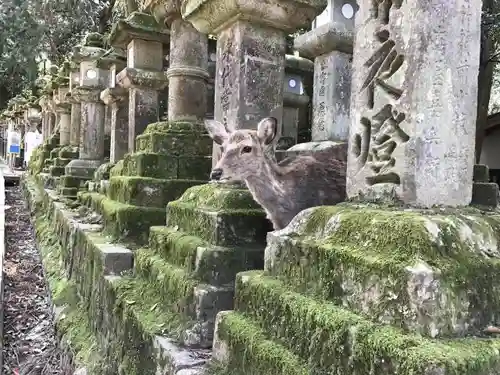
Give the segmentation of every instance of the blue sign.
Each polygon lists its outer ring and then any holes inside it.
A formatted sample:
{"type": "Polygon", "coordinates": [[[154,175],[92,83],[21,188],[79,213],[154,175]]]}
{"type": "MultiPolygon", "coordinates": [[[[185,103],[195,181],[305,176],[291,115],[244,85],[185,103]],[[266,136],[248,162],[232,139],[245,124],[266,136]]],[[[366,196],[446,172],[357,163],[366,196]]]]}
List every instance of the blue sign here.
{"type": "Polygon", "coordinates": [[[9,153],[19,154],[20,152],[20,145],[10,145],[9,149],[9,153]]]}

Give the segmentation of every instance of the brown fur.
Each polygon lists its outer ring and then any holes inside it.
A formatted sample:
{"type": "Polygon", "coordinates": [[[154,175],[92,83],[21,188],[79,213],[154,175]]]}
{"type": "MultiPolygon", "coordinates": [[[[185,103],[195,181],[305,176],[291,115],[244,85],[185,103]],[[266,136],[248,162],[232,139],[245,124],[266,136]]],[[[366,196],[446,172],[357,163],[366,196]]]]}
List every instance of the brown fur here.
{"type": "Polygon", "coordinates": [[[299,156],[286,159],[279,163],[272,157],[268,156],[268,150],[276,136],[277,122],[275,118],[269,117],[262,120],[258,125],[257,131],[244,129],[228,132],[224,125],[212,120],[207,120],[205,124],[209,133],[216,143],[222,146],[223,152],[220,160],[212,171],[211,178],[222,182],[237,180],[243,180],[255,199],[265,210],[275,229],[282,229],[301,211],[307,208],[323,205],[335,204],[345,200],[345,192],[346,166],[345,162],[334,159],[331,153],[324,152],[314,156],[299,156]]]}

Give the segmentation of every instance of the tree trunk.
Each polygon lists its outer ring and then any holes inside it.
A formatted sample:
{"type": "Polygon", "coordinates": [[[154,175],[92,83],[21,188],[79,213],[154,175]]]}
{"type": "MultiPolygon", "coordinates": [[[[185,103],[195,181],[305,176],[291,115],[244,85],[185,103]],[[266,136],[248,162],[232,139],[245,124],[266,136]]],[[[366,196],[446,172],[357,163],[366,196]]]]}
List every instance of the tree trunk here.
{"type": "MultiPolygon", "coordinates": [[[[480,67],[478,77],[478,100],[477,107],[476,130],[475,153],[475,162],[479,164],[481,155],[483,141],[485,137],[485,132],[487,124],[488,112],[493,78],[494,62],[490,61],[494,52],[494,44],[490,34],[490,26],[486,25],[483,22],[481,29],[481,40],[480,67]]],[[[494,0],[483,0],[483,14],[493,14],[494,0]]]]}

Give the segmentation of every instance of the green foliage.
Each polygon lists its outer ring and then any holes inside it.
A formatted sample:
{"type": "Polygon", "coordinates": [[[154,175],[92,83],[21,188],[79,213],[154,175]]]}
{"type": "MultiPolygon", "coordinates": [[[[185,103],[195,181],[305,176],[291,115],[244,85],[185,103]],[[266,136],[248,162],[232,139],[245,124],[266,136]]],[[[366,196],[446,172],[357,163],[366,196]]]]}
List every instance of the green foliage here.
{"type": "Polygon", "coordinates": [[[4,108],[8,100],[21,92],[25,88],[35,89],[35,81],[40,72],[41,76],[50,64],[41,62],[48,59],[52,64],[60,65],[74,46],[79,43],[85,34],[92,31],[107,33],[115,19],[123,14],[123,7],[115,7],[115,0],[2,0],[2,10],[0,14],[0,76],[0,110],[4,108]]]}

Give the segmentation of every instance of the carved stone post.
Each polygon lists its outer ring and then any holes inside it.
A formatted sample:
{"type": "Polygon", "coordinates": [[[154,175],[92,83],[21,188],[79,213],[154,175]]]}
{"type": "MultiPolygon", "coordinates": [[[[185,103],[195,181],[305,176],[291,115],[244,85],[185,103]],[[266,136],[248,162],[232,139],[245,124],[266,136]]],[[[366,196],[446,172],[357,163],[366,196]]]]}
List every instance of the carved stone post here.
{"type": "Polygon", "coordinates": [[[114,26],[109,39],[111,45],[127,50],[127,67],[117,75],[117,82],[129,91],[129,152],[133,152],[135,148],[135,137],[143,133],[148,124],[158,121],[159,113],[158,92],[167,85],[167,79],[163,70],[163,44],[170,42],[168,30],[158,24],[152,15],[134,12],[125,20],[121,20],[114,26]]]}
{"type": "Polygon", "coordinates": [[[79,86],[80,75],[79,68],[79,64],[73,60],[71,66],[70,80],[70,84],[68,96],[68,100],[71,104],[70,135],[70,144],[72,148],[72,152],[79,152],[80,135],[81,113],[81,103],[77,101],[73,93],[76,93],[77,89],[79,86]]]}
{"type": "Polygon", "coordinates": [[[110,157],[110,163],[113,164],[122,159],[128,151],[128,116],[129,112],[128,101],[128,91],[124,88],[118,85],[116,81],[116,73],[122,71],[126,66],[125,58],[119,59],[117,54],[116,58],[108,59],[110,63],[109,87],[100,94],[101,99],[105,104],[111,108],[111,113],[110,124],[111,128],[110,157]]]}
{"type": "MultiPolygon", "coordinates": [[[[263,117],[271,115],[279,119],[279,131],[281,131],[281,122],[283,110],[283,86],[285,71],[285,60],[286,34],[310,24],[316,15],[326,7],[326,1],[317,1],[273,0],[263,3],[250,0],[239,0],[228,3],[223,0],[208,0],[202,3],[194,0],[185,0],[182,5],[182,16],[201,32],[206,33],[217,34],[217,66],[215,96],[215,119],[236,128],[254,128],[263,117]],[[240,17],[234,17],[237,13],[240,17]]],[[[217,161],[220,151],[220,147],[214,147],[213,163],[217,161]]]]}
{"type": "Polygon", "coordinates": [[[199,122],[205,118],[207,105],[207,82],[209,78],[208,69],[208,42],[207,35],[199,32],[187,21],[182,19],[180,12],[180,1],[165,1],[166,15],[166,22],[170,27],[170,52],[169,67],[167,71],[167,76],[169,80],[168,105],[168,121],[190,121],[199,122]]]}
{"type": "Polygon", "coordinates": [[[480,1],[465,2],[461,0],[438,1],[439,9],[429,7],[429,3],[418,1],[372,1],[364,0],[356,16],[356,33],[354,51],[351,103],[351,121],[347,176],[347,191],[350,198],[363,197],[367,199],[395,199],[411,205],[429,207],[436,205],[462,206],[471,202],[474,159],[477,94],[477,74],[479,67],[481,7],[480,1]]]}
{"type": "Polygon", "coordinates": [[[108,80],[108,72],[98,68],[97,65],[98,59],[106,52],[102,47],[101,35],[97,34],[89,34],[86,39],[84,45],[74,49],[74,59],[80,63],[80,86],[76,88],[71,92],[77,101],[81,102],[81,122],[79,152],[79,159],[71,161],[66,167],[66,175],[77,177],[84,179],[91,179],[96,168],[103,162],[104,156],[104,127],[105,105],[100,99],[100,93],[107,84],[108,80]]]}

